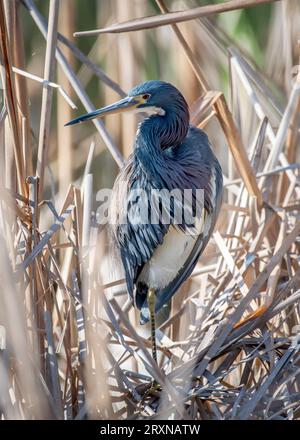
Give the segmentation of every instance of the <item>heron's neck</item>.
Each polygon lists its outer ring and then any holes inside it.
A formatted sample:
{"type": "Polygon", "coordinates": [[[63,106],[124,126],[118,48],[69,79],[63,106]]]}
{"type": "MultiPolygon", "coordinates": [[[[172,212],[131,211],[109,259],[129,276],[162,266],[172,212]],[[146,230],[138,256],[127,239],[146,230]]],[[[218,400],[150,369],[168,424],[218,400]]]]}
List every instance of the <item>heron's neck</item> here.
{"type": "Polygon", "coordinates": [[[167,148],[173,147],[179,144],[185,137],[187,133],[189,124],[189,116],[187,112],[182,112],[182,114],[175,113],[170,115],[167,112],[165,116],[152,116],[144,120],[139,126],[137,133],[134,153],[135,157],[146,170],[152,174],[155,175],[160,172],[160,167],[163,171],[167,158],[164,152],[167,148]]]}

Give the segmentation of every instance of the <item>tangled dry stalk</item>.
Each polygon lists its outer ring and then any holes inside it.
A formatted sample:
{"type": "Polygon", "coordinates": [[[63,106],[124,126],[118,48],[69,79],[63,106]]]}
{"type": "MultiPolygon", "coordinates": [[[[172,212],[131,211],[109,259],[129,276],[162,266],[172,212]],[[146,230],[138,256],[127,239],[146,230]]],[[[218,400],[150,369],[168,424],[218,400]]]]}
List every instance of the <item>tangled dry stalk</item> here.
{"type": "MultiPolygon", "coordinates": [[[[56,62],[60,65],[74,92],[88,112],[93,106],[79,79],[60,48],[64,45],[103,82],[122,96],[124,91],[64,36],[57,32],[59,0],[50,0],[49,18],[46,24],[32,0],[0,2],[1,58],[5,102],[0,117],[1,158],[0,217],[1,301],[0,320],[0,410],[2,419],[46,418],[69,419],[100,418],[125,419],[151,418],[216,419],[298,419],[300,415],[300,365],[299,348],[300,308],[300,241],[300,204],[299,165],[296,161],[299,143],[300,73],[295,77],[283,108],[278,104],[269,80],[219,29],[213,27],[207,17],[196,22],[229,58],[229,70],[233,101],[229,106],[222,92],[211,89],[198,61],[176,22],[185,14],[170,15],[163,0],[156,0],[164,16],[163,25],[170,24],[203,90],[191,111],[192,121],[203,129],[213,117],[219,122],[227,140],[229,171],[225,177],[224,204],[213,239],[194,273],[173,299],[172,312],[159,328],[159,367],[154,363],[150,353],[150,335],[139,327],[122,279],[103,285],[99,269],[103,266],[106,256],[103,233],[97,224],[93,210],[93,176],[90,171],[94,148],[92,142],[81,185],[71,185],[59,210],[53,200],[44,200],[44,175],[50,138],[50,123],[53,87],[58,87],[68,105],[75,106],[63,88],[54,82],[56,62]],[[24,69],[19,19],[20,7],[25,7],[46,39],[46,51],[36,169],[32,146],[33,142],[25,83],[28,78],[40,82],[24,69]],[[242,138],[243,118],[251,119],[251,132],[246,143],[242,138]],[[43,231],[41,217],[53,217],[52,226],[43,231]],[[154,377],[162,386],[151,394],[147,393],[154,377]],[[250,111],[242,112],[246,102],[250,111]],[[233,173],[233,159],[238,175],[233,173]]],[[[95,127],[118,164],[122,166],[123,156],[102,121],[94,120],[95,127]]],[[[152,18],[109,28],[100,32],[152,28],[158,20],[152,18]]],[[[210,13],[218,12],[217,7],[210,6],[210,13]]],[[[245,1],[245,7],[256,1],[245,1]]],[[[195,18],[191,9],[189,18],[195,18]]]]}

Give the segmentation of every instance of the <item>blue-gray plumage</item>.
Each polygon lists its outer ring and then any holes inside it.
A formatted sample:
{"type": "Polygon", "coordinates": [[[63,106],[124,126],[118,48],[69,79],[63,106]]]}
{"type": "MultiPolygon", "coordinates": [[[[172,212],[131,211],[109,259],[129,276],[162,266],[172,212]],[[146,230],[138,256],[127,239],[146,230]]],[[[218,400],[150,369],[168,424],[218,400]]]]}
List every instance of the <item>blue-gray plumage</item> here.
{"type": "MultiPolygon", "coordinates": [[[[116,180],[112,206],[117,219],[112,231],[115,244],[120,253],[124,268],[128,292],[135,304],[141,311],[141,324],[149,321],[148,292],[153,290],[155,298],[155,313],[166,304],[192,272],[212,233],[220,208],[222,193],[222,173],[220,165],[211,149],[209,141],[204,132],[189,124],[189,113],[187,104],[181,93],[171,84],[160,81],[148,81],[130,90],[127,97],[117,103],[71,121],[69,125],[109,113],[133,109],[151,114],[138,126],[133,152],[116,180]],[[204,189],[204,208],[201,218],[195,218],[192,226],[196,234],[191,236],[189,227],[184,220],[179,224],[174,224],[175,203],[181,203],[179,199],[170,204],[170,221],[167,225],[160,219],[155,223],[138,221],[141,214],[141,197],[135,195],[141,190],[151,199],[150,195],[153,190],[180,190],[191,189],[194,196],[197,189],[204,189]]],[[[159,207],[164,209],[164,199],[159,207]]],[[[151,203],[146,207],[150,211],[151,203]]]]}

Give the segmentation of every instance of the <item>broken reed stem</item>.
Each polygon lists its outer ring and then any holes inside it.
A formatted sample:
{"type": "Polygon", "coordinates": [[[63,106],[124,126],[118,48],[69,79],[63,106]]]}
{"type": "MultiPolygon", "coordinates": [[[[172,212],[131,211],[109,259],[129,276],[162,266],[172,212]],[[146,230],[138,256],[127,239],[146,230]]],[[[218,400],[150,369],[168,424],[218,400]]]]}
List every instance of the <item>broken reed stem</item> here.
{"type": "Polygon", "coordinates": [[[219,122],[222,127],[227,139],[230,149],[235,161],[237,169],[241,176],[250,195],[257,197],[257,203],[258,207],[262,207],[263,201],[262,194],[258,187],[256,179],[245,149],[242,143],[241,137],[236,127],[230,110],[229,109],[226,100],[223,94],[216,102],[214,105],[218,116],[219,122]]]}

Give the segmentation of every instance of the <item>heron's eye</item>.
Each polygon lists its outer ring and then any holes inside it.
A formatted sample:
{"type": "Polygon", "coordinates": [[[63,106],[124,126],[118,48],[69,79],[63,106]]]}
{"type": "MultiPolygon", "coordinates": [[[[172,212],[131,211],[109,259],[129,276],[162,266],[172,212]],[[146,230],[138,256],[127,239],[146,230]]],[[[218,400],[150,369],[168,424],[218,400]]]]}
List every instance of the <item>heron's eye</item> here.
{"type": "Polygon", "coordinates": [[[151,95],[149,94],[146,94],[142,95],[142,97],[144,100],[148,100],[149,99],[151,95]]]}

